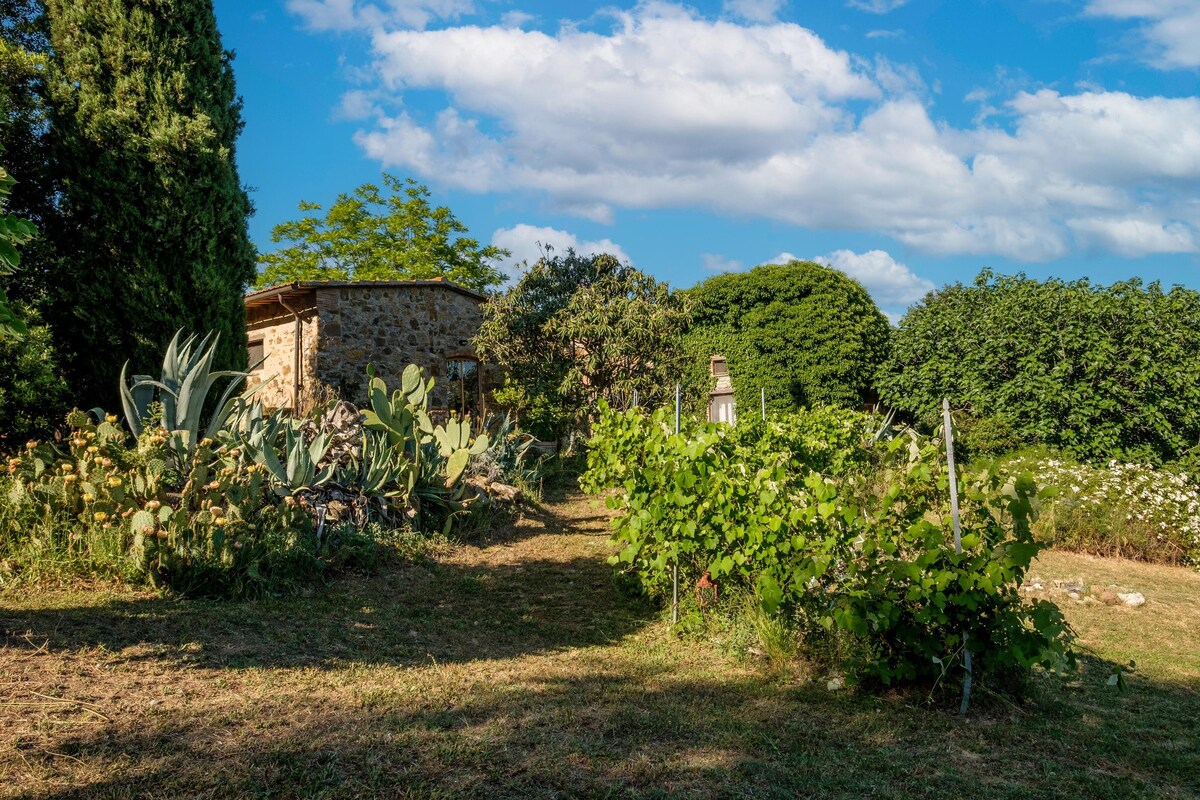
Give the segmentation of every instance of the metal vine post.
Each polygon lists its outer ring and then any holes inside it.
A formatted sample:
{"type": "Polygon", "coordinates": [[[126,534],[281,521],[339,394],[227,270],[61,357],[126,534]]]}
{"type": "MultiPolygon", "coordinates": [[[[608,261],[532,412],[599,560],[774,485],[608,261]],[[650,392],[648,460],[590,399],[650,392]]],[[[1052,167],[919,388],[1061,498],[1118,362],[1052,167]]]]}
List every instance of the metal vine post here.
{"type": "MultiPolygon", "coordinates": [[[[944,434],[947,458],[951,507],[953,536],[956,554],[962,554],[961,531],[957,479],[955,467],[952,424],[948,398],[943,398],[943,410],[944,434]]],[[[963,689],[963,695],[959,711],[959,715],[966,715],[969,706],[972,678],[972,654],[967,641],[967,633],[963,632],[963,638],[965,675],[963,689]]]]}
{"type": "MultiPolygon", "coordinates": [[[[672,620],[673,625],[678,623],[678,606],[679,602],[678,593],[678,549],[676,551],[672,572],[673,573],[672,620]]],[[[680,430],[681,398],[681,385],[677,383],[675,389],[675,432],[678,436],[680,430]]]]}

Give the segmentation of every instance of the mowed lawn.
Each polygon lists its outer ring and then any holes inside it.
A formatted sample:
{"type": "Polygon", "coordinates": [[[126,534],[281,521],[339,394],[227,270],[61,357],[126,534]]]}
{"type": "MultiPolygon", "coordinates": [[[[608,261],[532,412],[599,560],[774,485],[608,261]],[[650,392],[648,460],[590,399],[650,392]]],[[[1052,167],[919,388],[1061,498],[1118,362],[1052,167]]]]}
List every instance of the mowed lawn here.
{"type": "Polygon", "coordinates": [[[1044,556],[1034,571],[1049,593],[1056,581],[1136,589],[1149,600],[1138,608],[1058,598],[1089,649],[1084,673],[1068,682],[1038,680],[1029,699],[1016,703],[984,694],[968,719],[923,704],[923,694],[827,690],[825,676],[773,670],[709,640],[674,638],[659,613],[618,591],[606,562],[606,513],[587,498],[567,497],[530,512],[517,524],[422,562],[341,579],[309,596],[246,603],[182,601],[105,588],[0,595],[0,797],[273,797],[750,797],[1111,798],[1200,796],[1200,576],[1192,571],[1054,553],[1044,556]],[[1113,665],[1137,660],[1124,694],[1107,684],[1113,665]]]}

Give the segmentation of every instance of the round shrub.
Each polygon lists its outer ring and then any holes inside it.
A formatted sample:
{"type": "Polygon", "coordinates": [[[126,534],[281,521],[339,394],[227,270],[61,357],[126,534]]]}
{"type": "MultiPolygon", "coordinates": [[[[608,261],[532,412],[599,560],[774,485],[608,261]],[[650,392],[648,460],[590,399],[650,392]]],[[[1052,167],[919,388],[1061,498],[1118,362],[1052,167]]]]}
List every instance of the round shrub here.
{"type": "Polygon", "coordinates": [[[787,411],[824,404],[854,407],[873,400],[873,378],[889,349],[890,324],[861,285],[838,270],[810,262],[794,261],[784,265],[762,265],[747,272],[715,276],[687,291],[696,303],[692,327],[682,343],[690,358],[682,381],[688,390],[689,409],[697,412],[705,406],[711,385],[708,361],[714,353],[726,356],[738,408],[758,410],[761,390],[765,390],[768,409],[787,411]]]}

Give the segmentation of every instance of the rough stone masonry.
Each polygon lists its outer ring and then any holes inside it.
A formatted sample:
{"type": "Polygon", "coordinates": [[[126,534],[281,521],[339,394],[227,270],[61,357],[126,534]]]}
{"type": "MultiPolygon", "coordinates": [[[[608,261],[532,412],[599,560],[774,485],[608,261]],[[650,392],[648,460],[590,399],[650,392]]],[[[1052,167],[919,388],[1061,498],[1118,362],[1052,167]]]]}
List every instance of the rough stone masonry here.
{"type": "MultiPolygon", "coordinates": [[[[366,395],[366,366],[371,363],[391,388],[398,388],[403,367],[413,362],[426,370],[436,381],[431,408],[453,407],[455,389],[446,378],[452,362],[479,363],[471,342],[480,328],[486,296],[442,280],[422,281],[358,281],[298,282],[252,292],[246,296],[247,323],[252,362],[259,357],[266,359],[254,373],[259,382],[266,382],[259,395],[268,407],[292,407],[294,393],[302,397],[323,383],[351,402],[362,403],[366,395]]],[[[479,397],[490,387],[489,371],[483,368],[472,386],[479,397]]]]}

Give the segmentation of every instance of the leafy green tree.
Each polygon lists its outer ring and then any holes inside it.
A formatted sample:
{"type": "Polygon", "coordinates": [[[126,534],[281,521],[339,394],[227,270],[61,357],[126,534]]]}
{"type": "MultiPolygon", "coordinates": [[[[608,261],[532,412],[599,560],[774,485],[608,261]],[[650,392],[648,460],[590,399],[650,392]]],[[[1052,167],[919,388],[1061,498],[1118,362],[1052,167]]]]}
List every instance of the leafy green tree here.
{"type": "Polygon", "coordinates": [[[66,400],[66,385],[59,372],[50,330],[41,323],[36,309],[14,302],[12,312],[21,322],[24,332],[21,336],[0,338],[0,450],[12,449],[3,440],[20,441],[29,436],[43,433],[61,422],[66,400]]]}
{"type": "Polygon", "coordinates": [[[235,166],[235,142],[242,126],[240,101],[235,92],[231,53],[223,49],[210,0],[45,0],[45,28],[49,38],[49,54],[41,81],[44,93],[47,158],[55,194],[52,211],[41,224],[47,248],[39,257],[45,317],[56,337],[76,403],[113,405],[120,368],[130,358],[135,370],[150,367],[175,329],[214,330],[220,334],[219,366],[244,366],[246,355],[242,293],[255,274],[255,255],[245,227],[251,208],[235,166]]]}
{"type": "MultiPolygon", "coordinates": [[[[44,242],[31,238],[32,230],[21,230],[10,223],[14,217],[40,225],[45,218],[52,200],[53,191],[49,184],[49,159],[46,149],[47,124],[43,80],[48,49],[45,17],[40,0],[0,0],[0,101],[0,150],[9,174],[0,181],[0,212],[7,216],[1,235],[14,247],[20,247],[21,270],[15,271],[16,264],[11,249],[0,268],[4,275],[3,291],[16,300],[38,300],[41,281],[39,251],[44,242]],[[12,175],[20,175],[20,182],[10,180],[12,175]]],[[[0,312],[0,328],[6,328],[10,334],[22,328],[22,315],[13,313],[0,312]]]]}
{"type": "Polygon", "coordinates": [[[890,325],[862,286],[838,270],[810,262],[794,261],[784,265],[763,265],[746,272],[715,276],[686,292],[696,304],[694,322],[682,345],[688,354],[683,378],[690,410],[697,414],[706,406],[711,383],[709,375],[710,357],[725,355],[739,408],[759,409],[761,390],[765,390],[768,408],[787,411],[823,403],[854,408],[873,399],[873,378],[889,347],[890,325]]]}
{"type": "Polygon", "coordinates": [[[956,283],[930,294],[904,317],[880,380],[882,398],[929,428],[938,425],[941,399],[947,396],[956,410],[965,445],[980,453],[1001,452],[1025,445],[1050,445],[1095,462],[1113,458],[1159,462],[1181,457],[1200,441],[1200,292],[1177,287],[1165,292],[1157,282],[1145,285],[1135,279],[1102,287],[1085,280],[1040,282],[1021,275],[999,276],[984,270],[969,287],[956,283]]]}
{"type": "Polygon", "coordinates": [[[672,393],[679,367],[679,351],[673,346],[690,321],[690,301],[670,291],[668,286],[609,255],[580,255],[569,249],[564,255],[548,254],[531,267],[517,284],[485,306],[485,320],[474,343],[479,354],[502,367],[506,383],[495,399],[520,414],[523,424],[543,438],[558,438],[586,420],[600,398],[624,404],[637,392],[642,403],[663,404],[672,393]]]}
{"type": "MultiPolygon", "coordinates": [[[[7,201],[16,180],[0,165],[0,277],[7,277],[15,273],[20,264],[21,260],[17,247],[25,243],[35,235],[35,229],[29,222],[6,212],[7,201]]],[[[10,305],[3,287],[0,287],[0,341],[11,338],[19,338],[27,333],[27,327],[20,313],[10,305]]]]}
{"type": "Polygon", "coordinates": [[[0,62],[0,143],[6,164],[12,173],[20,176],[20,183],[13,187],[7,203],[11,212],[40,225],[52,202],[53,188],[50,184],[49,156],[46,147],[48,125],[44,82],[49,51],[47,22],[41,0],[0,0],[0,62]]]}
{"type": "MultiPolygon", "coordinates": [[[[292,243],[274,252],[261,255],[258,261],[266,267],[258,277],[259,287],[300,280],[368,280],[444,278],[462,286],[481,291],[500,284],[505,277],[491,262],[510,253],[494,246],[482,246],[446,206],[432,207],[428,187],[384,173],[383,180],[387,193],[371,182],[358,187],[351,195],[341,194],[323,217],[311,215],[277,225],[272,232],[273,243],[292,243]]],[[[323,206],[302,200],[298,209],[303,212],[321,212],[323,206]]]]}

